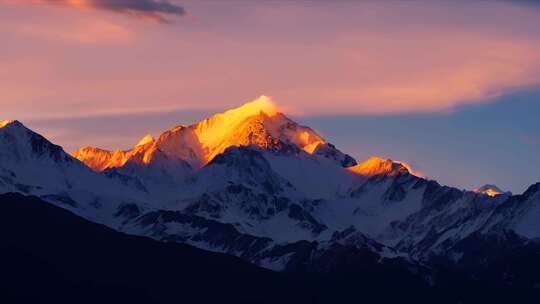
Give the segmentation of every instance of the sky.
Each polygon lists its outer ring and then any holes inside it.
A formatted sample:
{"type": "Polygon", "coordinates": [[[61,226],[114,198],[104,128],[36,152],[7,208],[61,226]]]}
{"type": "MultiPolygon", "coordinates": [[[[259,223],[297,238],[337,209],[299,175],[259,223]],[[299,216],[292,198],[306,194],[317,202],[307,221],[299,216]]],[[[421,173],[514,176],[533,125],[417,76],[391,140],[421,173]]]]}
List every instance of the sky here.
{"type": "Polygon", "coordinates": [[[129,147],[147,133],[157,134],[177,124],[190,124],[215,112],[238,106],[263,94],[269,96],[294,119],[315,129],[342,150],[360,160],[376,155],[407,162],[423,174],[444,184],[470,189],[488,183],[519,193],[540,178],[540,6],[531,1],[278,1],[36,0],[0,0],[0,103],[3,119],[16,118],[69,151],[88,145],[111,149],[129,147]]]}

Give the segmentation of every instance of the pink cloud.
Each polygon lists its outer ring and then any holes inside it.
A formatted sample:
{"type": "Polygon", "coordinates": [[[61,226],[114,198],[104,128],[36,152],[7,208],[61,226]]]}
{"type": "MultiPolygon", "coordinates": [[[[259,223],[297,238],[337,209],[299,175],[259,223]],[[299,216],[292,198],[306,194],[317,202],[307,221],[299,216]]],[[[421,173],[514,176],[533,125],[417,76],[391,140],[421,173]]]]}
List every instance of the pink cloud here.
{"type": "Polygon", "coordinates": [[[50,5],[67,7],[82,10],[96,10],[113,12],[126,15],[156,21],[168,24],[169,20],[166,16],[182,15],[186,13],[182,7],[167,0],[130,0],[126,1],[118,0],[31,0],[27,1],[23,0],[0,0],[0,3],[12,4],[50,5]]]}
{"type": "Polygon", "coordinates": [[[74,10],[62,10],[44,6],[3,6],[0,15],[0,38],[6,42],[0,55],[0,107],[13,116],[82,116],[112,113],[204,109],[222,110],[264,94],[272,96],[277,103],[296,114],[358,114],[365,115],[447,111],[466,104],[488,102],[495,97],[515,91],[540,85],[540,11],[504,2],[418,2],[408,5],[391,2],[317,2],[308,6],[302,2],[275,2],[274,3],[218,2],[190,2],[188,8],[194,19],[184,18],[180,27],[147,26],[134,18],[122,18],[115,14],[97,16],[74,10]]]}
{"type": "Polygon", "coordinates": [[[86,44],[120,44],[132,42],[135,38],[135,33],[124,27],[109,21],[91,18],[93,19],[80,20],[74,21],[69,27],[52,25],[44,26],[23,26],[19,28],[19,32],[24,35],[47,40],[55,40],[61,42],[72,42],[86,44]]]}
{"type": "Polygon", "coordinates": [[[327,74],[318,77],[316,85],[290,90],[291,97],[312,96],[311,102],[320,111],[339,111],[331,101],[338,100],[350,111],[366,114],[381,114],[411,112],[426,112],[452,109],[463,104],[484,102],[509,92],[539,85],[540,81],[540,41],[506,37],[489,36],[484,33],[461,33],[450,30],[442,30],[436,33],[428,33],[408,32],[397,35],[390,41],[369,33],[356,32],[351,40],[342,44],[347,46],[335,64],[326,70],[327,74]],[[404,41],[422,41],[419,43],[404,43],[404,41]]]}

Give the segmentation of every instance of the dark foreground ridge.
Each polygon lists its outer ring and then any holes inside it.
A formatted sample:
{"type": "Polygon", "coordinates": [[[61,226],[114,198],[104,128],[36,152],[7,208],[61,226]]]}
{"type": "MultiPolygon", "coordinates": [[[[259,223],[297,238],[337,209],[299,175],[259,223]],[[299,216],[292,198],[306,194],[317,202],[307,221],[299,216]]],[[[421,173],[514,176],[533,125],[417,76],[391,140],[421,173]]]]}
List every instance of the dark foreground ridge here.
{"type": "Polygon", "coordinates": [[[279,274],[253,266],[235,257],[208,252],[190,246],[173,243],[162,243],[146,238],[122,234],[104,226],[89,222],[67,211],[51,205],[34,197],[26,197],[16,194],[0,195],[0,212],[2,297],[9,296],[13,301],[1,303],[18,303],[22,302],[47,303],[61,302],[69,303],[170,303],[179,301],[187,303],[219,301],[236,301],[241,303],[278,301],[282,297],[264,286],[288,290],[288,286],[279,274]]]}
{"type": "Polygon", "coordinates": [[[325,297],[331,296],[330,290],[320,289],[322,283],[319,279],[278,273],[256,267],[235,257],[204,251],[187,245],[158,242],[148,238],[122,234],[104,226],[89,222],[67,211],[49,204],[37,198],[14,194],[0,195],[0,266],[1,272],[0,303],[9,303],[195,303],[326,303],[325,297]]]}
{"type": "MultiPolygon", "coordinates": [[[[418,277],[406,271],[372,264],[368,265],[358,256],[341,256],[346,269],[322,275],[304,272],[294,273],[277,273],[259,268],[232,256],[207,252],[187,245],[158,242],[147,238],[122,234],[104,226],[92,223],[62,209],[49,204],[35,197],[28,197],[17,194],[0,195],[0,303],[363,303],[383,302],[470,303],[489,301],[498,302],[510,299],[523,303],[533,303],[535,298],[533,292],[522,290],[502,291],[462,281],[457,273],[449,276],[445,288],[436,289],[430,288],[418,277]]],[[[529,271],[537,273],[538,260],[529,271]]]]}

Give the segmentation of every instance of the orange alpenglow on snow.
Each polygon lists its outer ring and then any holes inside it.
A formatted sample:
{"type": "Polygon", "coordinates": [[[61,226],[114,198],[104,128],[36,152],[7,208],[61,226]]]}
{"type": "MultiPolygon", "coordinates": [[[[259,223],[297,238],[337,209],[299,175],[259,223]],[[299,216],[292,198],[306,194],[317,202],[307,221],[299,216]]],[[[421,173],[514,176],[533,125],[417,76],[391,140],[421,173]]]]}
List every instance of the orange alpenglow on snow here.
{"type": "Polygon", "coordinates": [[[2,128],[12,123],[16,122],[16,120],[9,119],[7,120],[0,121],[0,128],[2,128]]]}
{"type": "Polygon", "coordinates": [[[492,189],[488,189],[483,192],[483,193],[489,195],[487,196],[493,197],[501,194],[501,193],[496,191],[492,189]]]}
{"type": "Polygon", "coordinates": [[[119,167],[125,164],[126,158],[123,152],[118,150],[114,152],[92,147],[84,147],[77,151],[71,152],[71,155],[84,163],[89,167],[96,171],[102,171],[109,168],[119,167]]]}
{"type": "Polygon", "coordinates": [[[395,161],[389,159],[385,159],[378,157],[372,157],[364,162],[352,167],[346,168],[355,173],[366,176],[385,175],[394,176],[400,173],[409,173],[415,175],[414,172],[408,164],[403,162],[395,161]]]}
{"type": "Polygon", "coordinates": [[[317,147],[321,144],[327,143],[323,140],[316,134],[315,135],[316,138],[313,138],[313,132],[309,132],[305,131],[300,134],[300,138],[303,148],[304,151],[310,154],[314,154],[313,153],[317,147]]]}
{"type": "Polygon", "coordinates": [[[496,186],[488,184],[478,188],[474,189],[473,192],[484,194],[488,196],[493,197],[500,195],[505,194],[505,192],[496,186]]]}
{"type": "MultiPolygon", "coordinates": [[[[154,142],[156,140],[149,134],[144,137],[131,149],[127,151],[115,150],[114,152],[92,147],[84,147],[77,151],[71,152],[71,155],[84,163],[89,167],[96,171],[103,171],[110,168],[116,168],[121,167],[127,163],[134,155],[144,150],[144,147],[154,142]]],[[[143,163],[146,161],[146,157],[142,159],[143,163]]]]}
{"type": "Polygon", "coordinates": [[[147,144],[151,143],[155,141],[154,137],[150,134],[149,134],[144,137],[137,143],[135,147],[143,146],[147,144]]]}
{"type": "Polygon", "coordinates": [[[279,111],[279,107],[272,101],[270,97],[264,95],[251,102],[245,104],[238,108],[217,114],[196,124],[194,128],[195,133],[198,138],[201,145],[206,152],[204,159],[205,163],[209,162],[217,155],[221,153],[231,146],[240,146],[252,144],[267,147],[271,145],[273,140],[283,139],[299,147],[308,153],[312,154],[319,144],[326,143],[316,132],[307,127],[300,126],[290,120],[279,111]],[[286,127],[294,125],[292,129],[286,127]]]}
{"type": "Polygon", "coordinates": [[[234,132],[239,130],[244,121],[251,117],[262,115],[269,117],[275,116],[278,112],[278,108],[269,97],[263,95],[253,101],[247,103],[238,108],[219,113],[201,121],[194,126],[194,131],[202,147],[207,151],[205,157],[205,162],[208,162],[218,154],[222,153],[227,147],[239,145],[237,141],[240,138],[234,132]]]}
{"type": "Polygon", "coordinates": [[[189,126],[180,125],[163,133],[156,139],[149,135],[145,136],[130,150],[113,152],[90,147],[86,147],[71,154],[75,157],[97,171],[124,166],[128,161],[146,165],[152,162],[155,153],[162,153],[167,157],[184,160],[194,169],[199,168],[210,162],[213,158],[222,153],[229,147],[254,145],[264,148],[274,148],[281,143],[291,144],[310,154],[315,153],[320,145],[326,144],[325,140],[313,130],[308,127],[298,125],[280,112],[278,106],[267,96],[260,97],[237,108],[216,114],[208,118],[189,126]]]}

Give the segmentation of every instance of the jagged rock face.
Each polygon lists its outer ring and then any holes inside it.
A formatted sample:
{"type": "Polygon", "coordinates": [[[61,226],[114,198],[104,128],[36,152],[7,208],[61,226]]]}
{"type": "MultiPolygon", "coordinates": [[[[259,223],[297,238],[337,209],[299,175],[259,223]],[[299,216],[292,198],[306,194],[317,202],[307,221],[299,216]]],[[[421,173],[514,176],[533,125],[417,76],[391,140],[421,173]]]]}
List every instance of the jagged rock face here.
{"type": "Polygon", "coordinates": [[[205,185],[200,197],[190,202],[186,210],[190,213],[208,216],[214,218],[221,218],[227,215],[241,218],[257,220],[267,219],[283,211],[288,207],[290,200],[286,195],[288,191],[294,191],[293,186],[272,170],[267,160],[263,157],[261,152],[255,149],[232,147],[217,157],[196,176],[193,181],[194,184],[205,185]]]}
{"type": "Polygon", "coordinates": [[[356,160],[349,155],[343,153],[336,149],[335,146],[329,143],[321,143],[316,146],[312,153],[312,154],[321,156],[324,158],[331,160],[345,168],[350,167],[357,165],[356,160]]]}
{"type": "Polygon", "coordinates": [[[260,188],[264,193],[275,194],[282,193],[285,187],[291,187],[287,182],[273,171],[267,159],[263,157],[262,153],[258,150],[247,148],[242,148],[233,147],[216,157],[203,171],[201,176],[197,177],[200,179],[205,177],[206,171],[210,171],[219,170],[227,174],[227,179],[229,184],[241,183],[253,188],[260,188]]]}
{"type": "Polygon", "coordinates": [[[396,226],[400,233],[403,237],[396,246],[401,251],[407,252],[417,259],[423,260],[427,260],[433,255],[439,255],[452,246],[458,241],[481,228],[495,207],[495,204],[490,204],[483,200],[473,196],[467,196],[453,189],[447,189],[440,187],[433,196],[433,200],[426,200],[430,196],[425,194],[424,199],[427,204],[420,212],[410,216],[404,221],[396,226]]]}
{"type": "Polygon", "coordinates": [[[496,233],[501,233],[505,230],[511,230],[515,232],[519,235],[531,239],[535,239],[540,238],[540,225],[538,219],[540,212],[540,183],[536,183],[528,188],[523,194],[506,197],[502,198],[504,203],[499,204],[482,231],[496,233]]]}

